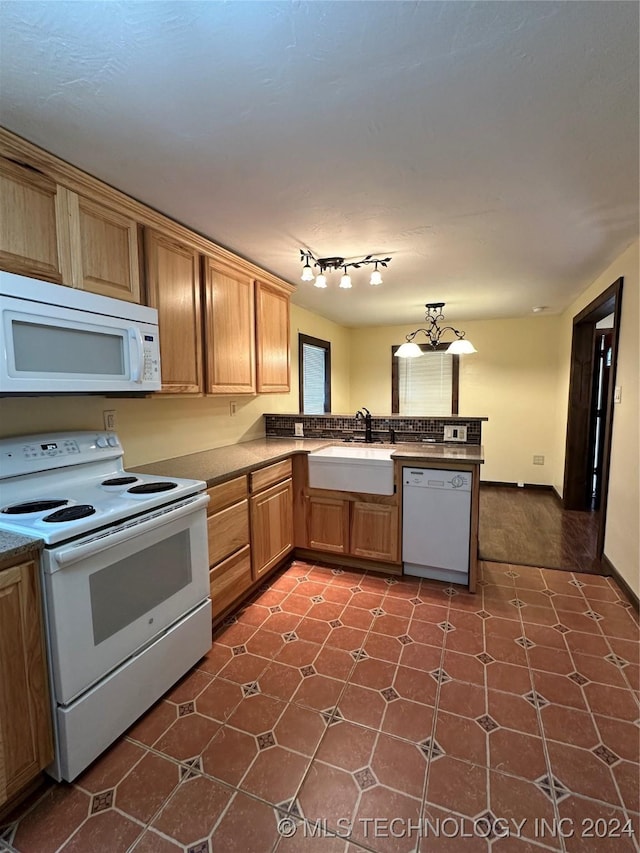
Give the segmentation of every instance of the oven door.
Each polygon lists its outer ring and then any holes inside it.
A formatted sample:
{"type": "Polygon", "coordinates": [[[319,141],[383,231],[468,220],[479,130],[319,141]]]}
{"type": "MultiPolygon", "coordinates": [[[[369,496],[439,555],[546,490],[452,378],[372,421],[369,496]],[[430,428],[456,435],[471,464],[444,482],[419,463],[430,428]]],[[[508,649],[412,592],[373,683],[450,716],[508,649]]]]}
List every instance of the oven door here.
{"type": "Polygon", "coordinates": [[[100,533],[45,551],[43,557],[45,597],[48,637],[55,696],[58,704],[66,705],[128,658],[138,653],[174,623],[207,598],[209,593],[206,518],[207,495],[199,494],[100,533]]]}

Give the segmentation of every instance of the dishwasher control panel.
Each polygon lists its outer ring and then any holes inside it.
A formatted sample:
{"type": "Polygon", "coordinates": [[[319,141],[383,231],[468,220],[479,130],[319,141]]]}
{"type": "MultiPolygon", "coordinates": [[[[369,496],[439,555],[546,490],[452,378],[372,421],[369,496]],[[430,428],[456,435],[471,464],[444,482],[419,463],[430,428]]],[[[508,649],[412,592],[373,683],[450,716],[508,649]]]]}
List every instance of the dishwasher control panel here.
{"type": "Polygon", "coordinates": [[[426,469],[403,467],[403,486],[436,489],[471,491],[471,473],[436,469],[426,469]]]}

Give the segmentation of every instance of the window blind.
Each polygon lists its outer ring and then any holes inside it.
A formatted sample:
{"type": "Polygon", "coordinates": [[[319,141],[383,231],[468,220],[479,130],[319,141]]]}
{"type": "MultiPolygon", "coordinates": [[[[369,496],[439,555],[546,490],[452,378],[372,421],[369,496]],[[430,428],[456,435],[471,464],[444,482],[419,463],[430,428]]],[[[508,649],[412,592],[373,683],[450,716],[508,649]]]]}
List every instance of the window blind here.
{"type": "Polygon", "coordinates": [[[307,414],[323,414],[325,410],[325,349],[305,343],[303,343],[303,412],[307,414]]]}
{"type": "Polygon", "coordinates": [[[452,356],[444,352],[425,352],[422,357],[398,359],[399,413],[403,415],[423,415],[445,416],[451,414],[452,398],[452,356]]]}

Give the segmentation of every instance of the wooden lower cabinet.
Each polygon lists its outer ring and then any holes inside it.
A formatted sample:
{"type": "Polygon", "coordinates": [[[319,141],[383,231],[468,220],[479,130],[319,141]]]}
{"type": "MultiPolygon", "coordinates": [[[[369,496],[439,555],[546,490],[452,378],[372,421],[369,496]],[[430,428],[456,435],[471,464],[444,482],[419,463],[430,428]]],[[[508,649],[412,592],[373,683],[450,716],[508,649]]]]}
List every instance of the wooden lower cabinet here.
{"type": "Polygon", "coordinates": [[[210,592],[212,601],[212,614],[214,618],[218,616],[243,594],[252,582],[249,537],[249,504],[247,494],[247,476],[241,476],[207,489],[210,500],[208,507],[207,529],[208,535],[210,592]]]}
{"type": "Polygon", "coordinates": [[[309,548],[322,550],[335,553],[346,554],[349,550],[349,501],[340,499],[309,496],[307,510],[307,544],[309,548]]]}
{"type": "Polygon", "coordinates": [[[240,597],[242,593],[250,587],[253,581],[251,573],[251,566],[250,547],[247,545],[210,569],[210,591],[212,602],[212,617],[216,617],[225,611],[227,607],[240,597]]]}
{"type": "Polygon", "coordinates": [[[249,544],[249,532],[248,501],[245,499],[240,502],[224,509],[208,517],[207,521],[208,535],[209,559],[210,567],[240,548],[249,544]]]}
{"type": "Polygon", "coordinates": [[[53,759],[52,725],[41,609],[38,565],[32,560],[0,570],[0,807],[29,784],[53,759]]]}
{"type": "Polygon", "coordinates": [[[399,541],[399,509],[396,503],[368,501],[360,499],[355,494],[347,493],[349,497],[337,497],[335,492],[324,494],[318,491],[305,494],[306,537],[305,548],[390,563],[400,562],[399,541]]]}
{"type": "Polygon", "coordinates": [[[288,478],[282,482],[253,495],[250,500],[252,567],[254,581],[273,567],[293,549],[293,494],[292,479],[288,478]]]}

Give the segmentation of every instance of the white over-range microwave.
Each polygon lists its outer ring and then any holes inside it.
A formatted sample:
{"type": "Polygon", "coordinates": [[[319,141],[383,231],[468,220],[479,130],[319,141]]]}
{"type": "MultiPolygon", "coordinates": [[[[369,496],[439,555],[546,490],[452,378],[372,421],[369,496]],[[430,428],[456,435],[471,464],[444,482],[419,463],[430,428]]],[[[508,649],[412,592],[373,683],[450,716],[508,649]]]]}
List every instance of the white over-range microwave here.
{"type": "Polygon", "coordinates": [[[0,394],[105,393],[145,393],[160,390],[161,380],[157,310],[148,307],[10,273],[0,271],[0,394]]]}

